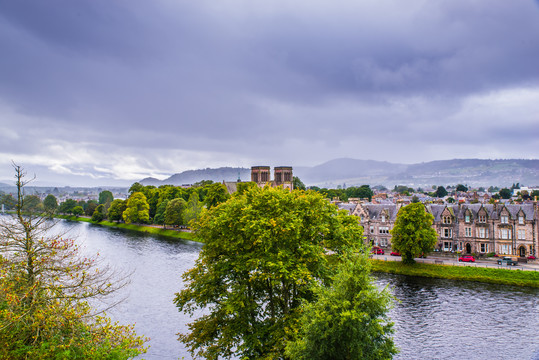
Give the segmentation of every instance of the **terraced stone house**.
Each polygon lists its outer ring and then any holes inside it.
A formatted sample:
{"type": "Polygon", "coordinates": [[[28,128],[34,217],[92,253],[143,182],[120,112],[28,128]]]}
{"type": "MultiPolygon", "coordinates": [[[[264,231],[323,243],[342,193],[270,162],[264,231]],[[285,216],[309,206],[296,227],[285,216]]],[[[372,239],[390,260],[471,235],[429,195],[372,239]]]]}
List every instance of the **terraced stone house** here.
{"type": "MultiPolygon", "coordinates": [[[[472,204],[446,205],[430,204],[425,206],[425,210],[433,215],[434,219],[433,227],[438,232],[438,241],[437,248],[441,251],[485,254],[493,252],[500,255],[510,255],[524,257],[531,255],[537,256],[539,221],[539,209],[536,202],[532,203],[516,205],[494,204],[472,204]]],[[[358,204],[348,208],[350,214],[360,217],[360,223],[364,228],[365,239],[374,245],[384,248],[391,248],[391,236],[390,232],[393,227],[400,204],[358,204]]]]}

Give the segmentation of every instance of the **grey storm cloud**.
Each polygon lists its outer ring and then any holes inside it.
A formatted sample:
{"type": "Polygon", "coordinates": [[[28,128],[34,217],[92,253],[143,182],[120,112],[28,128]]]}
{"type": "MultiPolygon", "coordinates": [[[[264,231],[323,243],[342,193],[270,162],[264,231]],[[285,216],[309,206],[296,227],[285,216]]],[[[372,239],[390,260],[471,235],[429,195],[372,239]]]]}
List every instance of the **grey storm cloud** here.
{"type": "MultiPolygon", "coordinates": [[[[485,156],[502,138],[512,144],[537,145],[537,107],[539,91],[539,12],[538,1],[361,1],[288,1],[256,2],[241,0],[207,1],[146,1],[62,0],[40,1],[21,0],[0,2],[0,131],[0,152],[4,156],[42,154],[50,149],[51,163],[69,167],[100,168],[98,163],[78,164],[72,159],[62,159],[62,149],[81,148],[97,157],[109,155],[112,149],[125,158],[133,158],[133,174],[181,171],[155,154],[171,152],[186,166],[223,164],[238,165],[269,160],[315,164],[333,157],[365,157],[379,160],[418,161],[466,156],[446,153],[453,144],[476,141],[478,148],[467,157],[485,156]],[[504,101],[522,90],[527,95],[516,99],[518,117],[504,110],[504,101]],[[353,153],[359,144],[387,149],[373,154],[353,153]],[[406,141],[413,141],[417,148],[406,146],[406,141]],[[449,134],[443,140],[432,135],[449,134]]],[[[110,164],[104,164],[105,170],[122,177],[110,164]]]]}

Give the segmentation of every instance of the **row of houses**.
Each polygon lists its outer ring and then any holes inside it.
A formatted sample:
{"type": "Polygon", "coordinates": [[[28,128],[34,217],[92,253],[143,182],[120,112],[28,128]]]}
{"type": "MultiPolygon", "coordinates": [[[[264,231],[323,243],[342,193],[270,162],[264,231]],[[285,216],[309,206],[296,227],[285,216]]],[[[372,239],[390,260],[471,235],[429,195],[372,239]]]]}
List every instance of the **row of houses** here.
{"type": "MultiPolygon", "coordinates": [[[[438,234],[437,250],[442,251],[484,254],[491,253],[524,257],[532,255],[537,256],[538,238],[539,209],[536,202],[526,204],[459,204],[455,205],[425,204],[425,211],[433,215],[434,219],[433,227],[438,234]]],[[[360,218],[360,223],[364,229],[364,236],[371,244],[385,248],[391,248],[391,232],[397,216],[398,211],[402,204],[377,204],[367,203],[351,204],[339,204],[339,207],[360,218]]]]}

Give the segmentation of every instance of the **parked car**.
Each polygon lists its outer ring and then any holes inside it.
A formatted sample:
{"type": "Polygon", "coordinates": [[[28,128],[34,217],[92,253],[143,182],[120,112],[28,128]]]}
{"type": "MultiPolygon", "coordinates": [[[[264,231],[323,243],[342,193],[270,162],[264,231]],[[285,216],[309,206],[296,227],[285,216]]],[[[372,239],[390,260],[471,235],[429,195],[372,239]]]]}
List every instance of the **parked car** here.
{"type": "Polygon", "coordinates": [[[531,255],[529,257],[528,255],[528,260],[534,260],[537,258],[535,256],[531,255]]]}
{"type": "Polygon", "coordinates": [[[465,256],[461,256],[458,260],[460,262],[475,262],[475,258],[473,256],[469,255],[463,255],[465,256]]]}
{"type": "Polygon", "coordinates": [[[374,247],[371,249],[371,253],[379,255],[384,255],[385,253],[383,249],[378,247],[374,247]]]}
{"type": "Polygon", "coordinates": [[[512,258],[510,257],[504,257],[501,259],[497,260],[497,264],[501,265],[503,264],[515,266],[518,264],[517,261],[512,260],[512,258]]]}
{"type": "Polygon", "coordinates": [[[400,256],[402,255],[398,252],[393,251],[389,254],[392,256],[400,256]]]}

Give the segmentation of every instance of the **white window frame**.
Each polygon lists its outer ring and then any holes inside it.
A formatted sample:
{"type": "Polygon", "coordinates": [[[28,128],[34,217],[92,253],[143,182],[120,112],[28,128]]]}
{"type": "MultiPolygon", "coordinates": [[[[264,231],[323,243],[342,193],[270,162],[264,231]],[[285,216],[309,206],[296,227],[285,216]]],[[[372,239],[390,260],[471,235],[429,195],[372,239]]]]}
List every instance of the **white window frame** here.
{"type": "Polygon", "coordinates": [[[468,237],[472,237],[472,228],[470,227],[466,227],[465,230],[465,236],[468,237]]]}
{"type": "Polygon", "coordinates": [[[443,228],[442,231],[442,237],[445,238],[452,238],[452,228],[443,228]]]}
{"type": "Polygon", "coordinates": [[[503,224],[508,224],[508,216],[506,215],[502,215],[500,218],[500,222],[503,224]]]}
{"type": "Polygon", "coordinates": [[[481,243],[480,246],[481,253],[488,253],[488,243],[481,243]]]}
{"type": "Polygon", "coordinates": [[[518,219],[518,223],[521,225],[525,224],[524,223],[524,218],[523,216],[519,216],[518,219]]]}
{"type": "Polygon", "coordinates": [[[509,229],[500,229],[500,231],[499,235],[500,239],[511,239],[511,230],[509,229]]]}
{"type": "Polygon", "coordinates": [[[525,240],[526,238],[526,231],[523,229],[519,229],[518,232],[518,239],[521,240],[525,240]]]}
{"type": "Polygon", "coordinates": [[[465,222],[468,223],[471,221],[471,217],[469,213],[465,215],[465,222]]]}
{"type": "Polygon", "coordinates": [[[486,217],[487,219],[486,215],[479,215],[478,218],[479,222],[484,223],[486,223],[486,217]]]}

